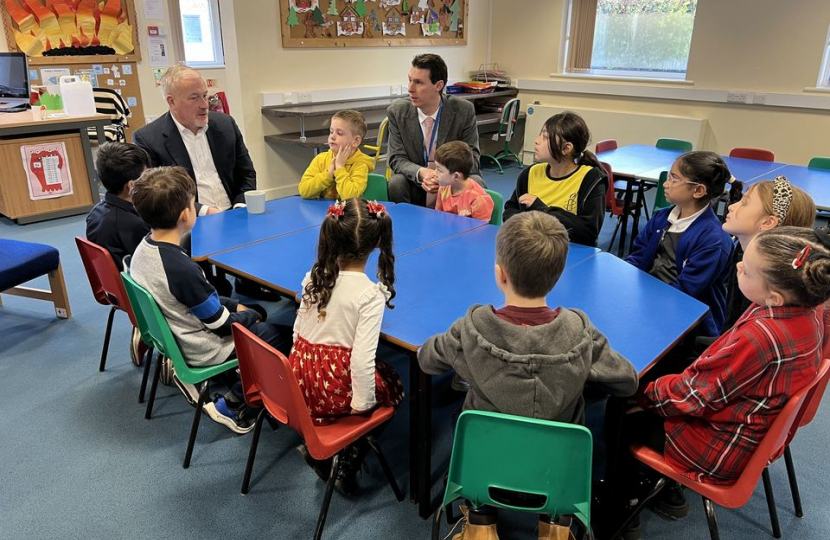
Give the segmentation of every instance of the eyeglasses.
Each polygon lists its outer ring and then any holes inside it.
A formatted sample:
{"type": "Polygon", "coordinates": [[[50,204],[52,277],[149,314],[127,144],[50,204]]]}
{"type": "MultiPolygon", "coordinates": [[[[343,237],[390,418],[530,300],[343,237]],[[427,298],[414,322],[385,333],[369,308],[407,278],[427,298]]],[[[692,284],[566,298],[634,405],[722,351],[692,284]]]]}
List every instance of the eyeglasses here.
{"type": "Polygon", "coordinates": [[[685,184],[698,185],[702,185],[701,183],[684,180],[679,176],[672,173],[669,173],[667,177],[668,182],[673,185],[685,184]]]}

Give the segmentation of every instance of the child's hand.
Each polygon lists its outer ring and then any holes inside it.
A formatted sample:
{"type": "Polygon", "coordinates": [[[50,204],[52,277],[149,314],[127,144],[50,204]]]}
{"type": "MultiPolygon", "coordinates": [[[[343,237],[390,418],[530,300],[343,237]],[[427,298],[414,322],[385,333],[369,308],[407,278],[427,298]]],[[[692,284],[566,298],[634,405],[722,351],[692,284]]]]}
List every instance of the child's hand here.
{"type": "Polygon", "coordinates": [[[337,159],[337,152],[333,151],[333,157],[331,162],[328,167],[328,171],[327,171],[330,176],[334,176],[336,157],[337,159]]]}
{"type": "Polygon", "coordinates": [[[519,203],[525,205],[523,206],[529,207],[533,205],[538,198],[537,196],[527,193],[519,197],[519,203]]]}
{"type": "Polygon", "coordinates": [[[341,147],[338,152],[333,161],[335,168],[335,170],[344,167],[349,158],[353,156],[357,150],[355,146],[349,145],[350,146],[341,147]]]}

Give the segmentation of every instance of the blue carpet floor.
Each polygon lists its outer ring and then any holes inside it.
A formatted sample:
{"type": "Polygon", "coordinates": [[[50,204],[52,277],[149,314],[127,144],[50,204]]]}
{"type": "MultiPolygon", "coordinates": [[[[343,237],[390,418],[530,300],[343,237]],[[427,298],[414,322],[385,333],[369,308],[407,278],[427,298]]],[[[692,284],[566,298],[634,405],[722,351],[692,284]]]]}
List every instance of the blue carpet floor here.
{"type": "MultiPolygon", "coordinates": [[[[0,477],[0,539],[271,538],[311,537],[324,487],[294,450],[300,439],[288,429],[264,429],[249,496],[239,494],[250,438],[234,435],[204,416],[190,470],[181,467],[193,410],[173,387],[160,386],[153,420],[145,421],[137,397],[141,371],[130,364],[128,352],[129,324],[124,314],[117,314],[106,372],[97,372],[107,309],[94,302],[72,237],[85,234],[83,215],[31,225],[19,226],[0,218],[0,237],[46,243],[60,249],[73,315],[72,320],[55,320],[50,304],[5,295],[0,310],[0,377],[4,387],[0,395],[0,477]]],[[[830,514],[825,497],[830,485],[830,469],[824,453],[830,444],[830,406],[825,406],[814,423],[800,433],[793,446],[804,503],[805,518],[795,518],[782,462],[771,467],[782,527],[786,538],[830,539],[830,514]]],[[[368,457],[369,471],[360,475],[361,493],[356,499],[333,496],[325,538],[429,538],[429,524],[419,519],[414,505],[396,502],[375,460],[368,457]]],[[[771,536],[763,493],[760,487],[747,506],[737,510],[718,509],[723,539],[763,539],[771,536]]],[[[666,522],[646,511],[643,516],[643,538],[701,540],[709,538],[700,500],[691,496],[692,515],[681,523],[666,522]]],[[[459,396],[449,391],[447,376],[436,378],[434,470],[446,467],[451,442],[449,414],[460,405],[459,396]]],[[[408,487],[407,456],[407,402],[380,441],[401,486],[408,487]]],[[[498,528],[502,539],[534,538],[534,517],[504,512],[498,528]]],[[[502,175],[486,173],[488,184],[509,197],[519,170],[515,165],[502,175]]],[[[287,301],[267,305],[272,322],[289,322],[291,314],[287,301]]],[[[405,357],[384,348],[380,354],[405,377],[408,371],[405,357]]],[[[607,246],[615,222],[607,220],[599,245],[607,246]]]]}

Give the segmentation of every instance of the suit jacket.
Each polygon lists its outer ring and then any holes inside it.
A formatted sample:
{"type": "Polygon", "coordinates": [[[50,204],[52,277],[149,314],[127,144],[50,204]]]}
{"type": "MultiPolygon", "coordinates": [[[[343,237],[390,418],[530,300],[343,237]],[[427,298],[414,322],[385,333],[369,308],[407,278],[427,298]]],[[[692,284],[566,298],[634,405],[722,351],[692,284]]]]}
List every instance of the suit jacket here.
{"type": "MultiPolygon", "coordinates": [[[[423,134],[418,117],[417,109],[407,97],[394,102],[387,110],[388,122],[389,165],[394,174],[402,174],[410,181],[418,183],[417,175],[419,170],[427,165],[424,161],[424,147],[423,134]]],[[[474,105],[469,101],[446,94],[443,98],[443,107],[436,137],[436,148],[449,141],[464,141],[472,147],[474,155],[474,163],[472,174],[480,174],[480,159],[479,140],[474,105]]]]}
{"type": "MultiPolygon", "coordinates": [[[[209,127],[206,134],[216,169],[232,205],[244,203],[244,192],[256,189],[256,173],[241,133],[232,117],[224,113],[209,112],[209,127]]],[[[152,166],[183,166],[195,182],[195,175],[191,161],[179,131],[169,112],[136,131],[133,136],[133,142],[147,151],[151,158],[152,166]]]]}

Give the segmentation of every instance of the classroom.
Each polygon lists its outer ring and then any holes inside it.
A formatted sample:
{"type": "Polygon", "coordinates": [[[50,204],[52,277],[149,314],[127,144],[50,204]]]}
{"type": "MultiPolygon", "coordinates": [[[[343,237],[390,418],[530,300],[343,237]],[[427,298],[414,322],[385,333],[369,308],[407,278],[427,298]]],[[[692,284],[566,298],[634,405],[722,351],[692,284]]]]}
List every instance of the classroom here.
{"type": "Polygon", "coordinates": [[[7,492],[0,504],[0,538],[167,538],[246,537],[661,540],[830,538],[830,468],[823,452],[830,443],[830,335],[830,103],[830,2],[804,0],[563,0],[0,0],[0,375],[6,384],[0,395],[0,477],[7,492]]]}

